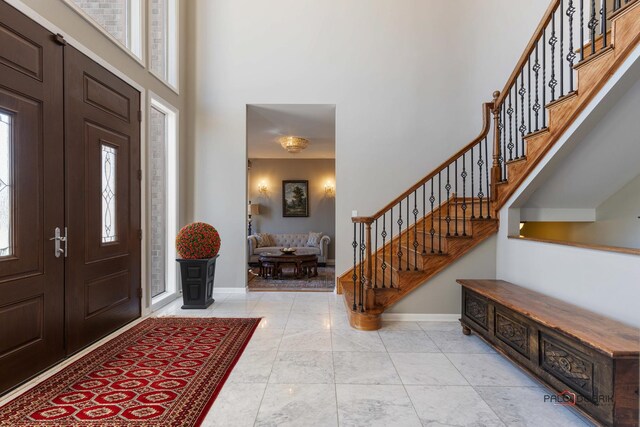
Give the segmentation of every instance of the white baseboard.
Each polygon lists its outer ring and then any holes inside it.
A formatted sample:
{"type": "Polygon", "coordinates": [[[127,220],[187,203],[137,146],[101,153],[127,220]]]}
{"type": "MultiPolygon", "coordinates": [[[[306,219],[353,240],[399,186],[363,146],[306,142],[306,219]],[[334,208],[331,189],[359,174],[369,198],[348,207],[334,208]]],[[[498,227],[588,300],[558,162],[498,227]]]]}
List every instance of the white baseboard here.
{"type": "Polygon", "coordinates": [[[247,291],[246,287],[220,287],[214,286],[214,293],[222,293],[241,294],[245,294],[248,292],[247,291]]]}
{"type": "Polygon", "coordinates": [[[460,317],[460,314],[443,314],[421,313],[382,313],[382,320],[389,321],[458,321],[460,317]]]}

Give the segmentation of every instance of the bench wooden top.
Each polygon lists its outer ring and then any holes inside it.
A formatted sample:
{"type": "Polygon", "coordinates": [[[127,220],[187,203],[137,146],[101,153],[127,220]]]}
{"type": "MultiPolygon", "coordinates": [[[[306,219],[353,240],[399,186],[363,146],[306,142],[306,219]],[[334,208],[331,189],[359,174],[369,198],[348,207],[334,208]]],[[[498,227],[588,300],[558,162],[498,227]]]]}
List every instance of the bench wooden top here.
{"type": "Polygon", "coordinates": [[[640,353],[640,329],[635,328],[560,300],[502,280],[456,280],[464,287],[490,299],[516,312],[524,315],[540,323],[565,335],[573,337],[586,345],[611,357],[637,357],[640,353]]]}

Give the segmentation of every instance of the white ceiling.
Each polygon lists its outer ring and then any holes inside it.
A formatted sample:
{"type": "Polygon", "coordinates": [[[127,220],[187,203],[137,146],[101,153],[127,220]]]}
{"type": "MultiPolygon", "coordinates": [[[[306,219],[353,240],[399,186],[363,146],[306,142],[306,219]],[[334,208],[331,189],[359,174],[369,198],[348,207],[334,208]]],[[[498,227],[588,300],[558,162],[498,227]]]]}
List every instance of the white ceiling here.
{"type": "Polygon", "coordinates": [[[638,114],[640,110],[640,61],[637,61],[579,128],[571,137],[570,148],[547,165],[533,184],[514,205],[520,205],[526,208],[546,208],[579,209],[596,208],[640,173],[640,122],[638,114]]]}
{"type": "Polygon", "coordinates": [[[335,105],[319,104],[256,104],[247,106],[247,133],[248,155],[249,159],[259,158],[312,159],[328,159],[335,158],[335,105]],[[310,142],[309,147],[297,154],[291,154],[284,150],[277,141],[280,136],[291,136],[306,137],[310,142]]]}

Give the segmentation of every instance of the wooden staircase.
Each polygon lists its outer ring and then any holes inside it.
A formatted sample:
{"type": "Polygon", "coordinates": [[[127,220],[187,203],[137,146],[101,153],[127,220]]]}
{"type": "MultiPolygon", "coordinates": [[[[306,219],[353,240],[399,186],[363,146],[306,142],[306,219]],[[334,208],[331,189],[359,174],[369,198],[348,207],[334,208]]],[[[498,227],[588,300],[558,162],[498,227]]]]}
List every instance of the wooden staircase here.
{"type": "Polygon", "coordinates": [[[354,266],[338,278],[338,290],[344,297],[351,326],[363,330],[380,329],[380,314],[498,231],[500,209],[631,53],[640,43],[640,0],[602,0],[601,6],[609,13],[597,19],[595,6],[578,11],[577,2],[553,0],[543,17],[502,92],[494,92],[493,101],[483,105],[483,128],[479,136],[453,156],[373,216],[352,218],[354,228],[353,251],[354,266]],[[563,49],[563,34],[555,33],[558,19],[568,19],[569,36],[568,49],[556,59],[558,40],[563,49]],[[589,21],[578,28],[580,42],[575,50],[574,15],[582,12],[589,21]],[[585,28],[590,32],[590,42],[583,43],[585,28]],[[595,35],[600,26],[600,36],[595,35]]]}

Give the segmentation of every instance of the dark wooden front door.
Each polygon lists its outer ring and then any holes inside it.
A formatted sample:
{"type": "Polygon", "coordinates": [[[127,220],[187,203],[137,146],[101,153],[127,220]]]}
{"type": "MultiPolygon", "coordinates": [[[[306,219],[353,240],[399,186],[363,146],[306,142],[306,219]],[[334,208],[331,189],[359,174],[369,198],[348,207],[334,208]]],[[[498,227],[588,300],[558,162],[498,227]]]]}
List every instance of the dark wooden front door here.
{"type": "Polygon", "coordinates": [[[63,48],[54,42],[51,34],[3,2],[0,2],[0,394],[56,362],[64,356],[64,256],[55,257],[53,236],[55,227],[64,228],[63,109],[63,48]]]}
{"type": "Polygon", "coordinates": [[[140,93],[72,47],[66,46],[65,51],[65,121],[66,131],[65,160],[67,204],[66,208],[69,248],[66,272],[66,326],[67,352],[72,353],[140,316],[141,258],[140,247],[140,123],[139,119],[140,93]]]}

